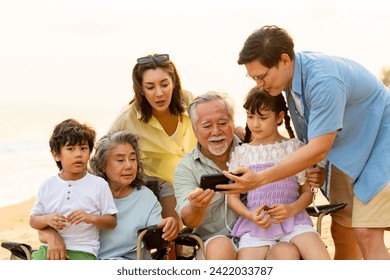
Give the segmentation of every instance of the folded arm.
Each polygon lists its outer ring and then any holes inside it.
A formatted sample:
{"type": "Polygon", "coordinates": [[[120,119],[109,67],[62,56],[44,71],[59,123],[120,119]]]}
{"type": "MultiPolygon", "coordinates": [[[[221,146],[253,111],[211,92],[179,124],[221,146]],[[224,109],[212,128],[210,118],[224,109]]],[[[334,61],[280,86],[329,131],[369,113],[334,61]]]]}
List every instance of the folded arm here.
{"type": "Polygon", "coordinates": [[[41,242],[47,244],[47,256],[48,260],[64,260],[68,259],[65,242],[64,241],[62,237],[57,231],[50,227],[46,227],[46,228],[38,231],[39,238],[41,242]]]}

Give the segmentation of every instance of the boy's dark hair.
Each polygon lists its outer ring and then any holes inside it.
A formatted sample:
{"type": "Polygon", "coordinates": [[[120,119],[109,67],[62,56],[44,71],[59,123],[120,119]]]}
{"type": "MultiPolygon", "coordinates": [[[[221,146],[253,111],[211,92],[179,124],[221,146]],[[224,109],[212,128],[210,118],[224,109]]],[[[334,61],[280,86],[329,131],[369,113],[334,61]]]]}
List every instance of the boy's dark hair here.
{"type": "MultiPolygon", "coordinates": [[[[81,124],[77,121],[73,119],[68,119],[56,125],[51,136],[49,141],[50,151],[53,153],[60,154],[62,147],[66,146],[79,145],[87,143],[89,147],[91,154],[94,147],[96,137],[96,133],[94,129],[86,124],[81,124]]],[[[56,161],[57,167],[62,171],[62,165],[60,161],[56,161]]]]}
{"type": "MultiPolygon", "coordinates": [[[[260,114],[260,110],[270,110],[274,112],[278,116],[280,112],[284,111],[285,115],[284,117],[286,130],[289,134],[290,138],[295,138],[294,133],[290,123],[290,117],[288,114],[288,110],[286,102],[282,93],[276,96],[271,96],[268,92],[257,87],[253,87],[249,92],[245,100],[243,107],[252,114],[260,114]]],[[[248,143],[251,137],[251,132],[246,124],[246,134],[244,140],[245,143],[248,143]]],[[[282,122],[277,125],[280,125],[284,122],[282,122]]]]}

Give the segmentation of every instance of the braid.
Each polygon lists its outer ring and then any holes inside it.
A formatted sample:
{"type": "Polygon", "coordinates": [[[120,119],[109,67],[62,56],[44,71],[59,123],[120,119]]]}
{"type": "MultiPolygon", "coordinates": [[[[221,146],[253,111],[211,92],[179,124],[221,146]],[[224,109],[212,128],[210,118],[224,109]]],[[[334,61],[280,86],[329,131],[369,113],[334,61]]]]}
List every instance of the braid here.
{"type": "Polygon", "coordinates": [[[285,122],[285,126],[288,133],[290,137],[291,138],[295,138],[294,132],[291,126],[290,121],[290,117],[287,113],[287,109],[285,112],[285,118],[284,116],[285,122]]]}
{"type": "Polygon", "coordinates": [[[245,134],[243,143],[249,143],[251,140],[251,132],[247,124],[246,123],[245,130],[245,134]]]}
{"type": "Polygon", "coordinates": [[[290,116],[288,114],[288,110],[286,101],[283,95],[281,94],[277,95],[279,96],[273,97],[277,99],[275,110],[276,112],[280,112],[283,111],[285,116],[284,117],[285,126],[290,138],[295,138],[295,136],[293,130],[291,126],[290,120],[290,116]]]}
{"type": "Polygon", "coordinates": [[[285,122],[285,126],[290,138],[295,138],[295,136],[293,130],[291,126],[290,120],[290,116],[288,114],[288,110],[286,101],[283,95],[281,94],[280,94],[276,97],[278,101],[277,103],[278,105],[277,107],[281,110],[279,111],[283,111],[285,115],[284,118],[285,122]]]}

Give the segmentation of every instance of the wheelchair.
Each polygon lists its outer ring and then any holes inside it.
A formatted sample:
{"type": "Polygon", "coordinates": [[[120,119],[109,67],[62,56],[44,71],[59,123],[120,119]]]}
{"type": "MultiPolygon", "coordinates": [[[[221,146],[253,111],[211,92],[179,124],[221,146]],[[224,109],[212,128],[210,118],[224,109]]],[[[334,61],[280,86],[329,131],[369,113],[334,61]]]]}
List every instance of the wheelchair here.
{"type": "Polygon", "coordinates": [[[171,242],[166,241],[161,237],[163,233],[161,229],[156,226],[158,225],[153,225],[138,231],[137,246],[137,260],[143,260],[143,250],[147,250],[154,260],[162,260],[166,258],[171,247],[175,248],[176,260],[183,260],[204,259],[205,254],[204,243],[198,234],[192,232],[193,229],[185,228],[180,231],[177,238],[172,241],[173,246],[170,246],[171,242]]]}

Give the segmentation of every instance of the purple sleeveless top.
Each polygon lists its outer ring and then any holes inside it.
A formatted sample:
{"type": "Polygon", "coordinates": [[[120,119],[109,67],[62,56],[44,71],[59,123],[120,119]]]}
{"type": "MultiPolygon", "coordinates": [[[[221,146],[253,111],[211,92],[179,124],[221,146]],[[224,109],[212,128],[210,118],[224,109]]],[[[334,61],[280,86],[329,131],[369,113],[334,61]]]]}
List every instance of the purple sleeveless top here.
{"type": "MultiPolygon", "coordinates": [[[[297,139],[291,139],[278,143],[267,145],[253,146],[246,144],[241,145],[232,152],[229,164],[229,171],[233,171],[235,168],[245,166],[251,168],[254,172],[259,172],[269,168],[282,161],[293,152],[304,145],[304,144],[297,139]]],[[[247,208],[251,211],[263,205],[272,206],[272,204],[289,204],[297,200],[299,196],[299,184],[303,184],[305,180],[305,172],[304,171],[293,176],[279,181],[264,185],[256,189],[249,191],[247,197],[247,208]]],[[[234,226],[231,235],[240,237],[246,233],[253,237],[266,238],[273,238],[280,235],[285,235],[291,232],[295,225],[313,225],[311,218],[306,211],[302,211],[280,223],[271,225],[270,229],[265,229],[240,216],[234,226]]]]}
{"type": "MultiPolygon", "coordinates": [[[[252,211],[263,205],[272,206],[272,204],[289,204],[297,200],[299,196],[297,178],[294,176],[272,183],[264,185],[263,186],[248,192],[247,201],[247,208],[252,211]]],[[[270,229],[265,229],[257,225],[251,221],[239,216],[238,220],[237,220],[232,231],[232,235],[240,237],[248,232],[251,236],[263,238],[273,238],[279,235],[285,235],[291,232],[295,225],[313,225],[310,217],[306,211],[302,211],[280,223],[271,225],[270,229]]],[[[248,167],[252,169],[252,170],[258,172],[266,169],[274,165],[270,163],[268,164],[260,164],[248,167]]]]}

